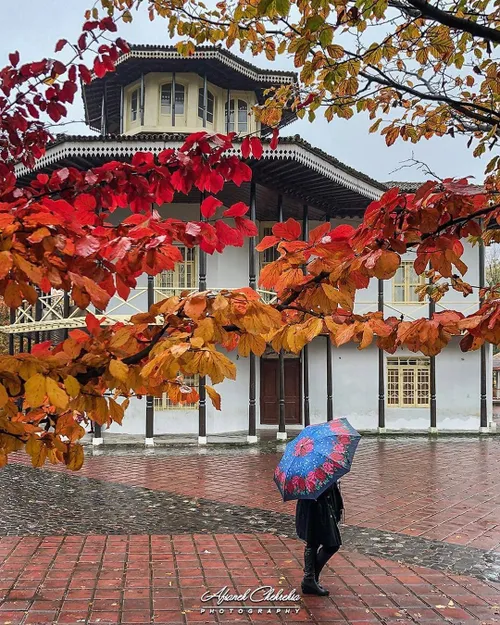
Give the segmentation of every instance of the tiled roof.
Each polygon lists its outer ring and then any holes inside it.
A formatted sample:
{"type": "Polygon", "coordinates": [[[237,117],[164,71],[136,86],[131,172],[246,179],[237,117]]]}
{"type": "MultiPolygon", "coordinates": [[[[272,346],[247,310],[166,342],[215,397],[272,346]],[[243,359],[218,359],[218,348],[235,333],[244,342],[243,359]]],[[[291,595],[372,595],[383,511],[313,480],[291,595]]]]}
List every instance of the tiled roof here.
{"type": "MultiPolygon", "coordinates": [[[[107,139],[119,142],[122,141],[130,141],[134,139],[138,141],[183,141],[190,135],[186,133],[141,133],[133,135],[124,134],[118,135],[108,135],[104,137],[101,135],[69,135],[63,134],[57,135],[55,140],[51,143],[49,147],[54,147],[66,141],[78,142],[99,141],[107,139]]],[[[291,143],[304,148],[334,166],[382,191],[386,190],[386,185],[347,165],[328,153],[312,145],[297,134],[296,135],[285,137],[280,136],[279,141],[282,143],[291,143]]],[[[263,138],[262,141],[265,144],[270,142],[270,138],[263,138]]],[[[243,138],[235,137],[234,142],[241,142],[243,138]]]]}

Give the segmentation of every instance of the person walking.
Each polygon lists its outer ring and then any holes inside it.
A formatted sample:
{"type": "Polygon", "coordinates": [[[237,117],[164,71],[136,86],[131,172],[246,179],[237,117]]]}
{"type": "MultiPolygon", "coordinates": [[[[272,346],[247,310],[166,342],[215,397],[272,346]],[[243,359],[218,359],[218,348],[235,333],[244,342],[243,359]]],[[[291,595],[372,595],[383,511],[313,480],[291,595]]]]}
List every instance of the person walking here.
{"type": "Polygon", "coordinates": [[[296,507],[296,530],[298,537],[306,542],[304,553],[304,576],[301,586],[303,594],[310,594],[322,596],[328,596],[330,592],[318,582],[322,570],[329,560],[339,549],[342,543],[341,536],[338,524],[341,520],[344,508],[342,496],[338,482],[334,483],[316,499],[298,499],[296,507]]]}

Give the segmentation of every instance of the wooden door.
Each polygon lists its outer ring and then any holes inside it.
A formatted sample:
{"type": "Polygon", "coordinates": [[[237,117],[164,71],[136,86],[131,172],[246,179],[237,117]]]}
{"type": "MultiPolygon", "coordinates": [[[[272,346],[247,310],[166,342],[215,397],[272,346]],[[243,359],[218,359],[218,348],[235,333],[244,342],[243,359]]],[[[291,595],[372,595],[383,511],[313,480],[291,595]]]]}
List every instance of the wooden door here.
{"type": "MultiPolygon", "coordinates": [[[[279,359],[261,359],[260,374],[260,421],[262,424],[277,425],[279,422],[279,359]]],[[[285,359],[285,424],[301,424],[301,365],[299,359],[285,359]]]]}

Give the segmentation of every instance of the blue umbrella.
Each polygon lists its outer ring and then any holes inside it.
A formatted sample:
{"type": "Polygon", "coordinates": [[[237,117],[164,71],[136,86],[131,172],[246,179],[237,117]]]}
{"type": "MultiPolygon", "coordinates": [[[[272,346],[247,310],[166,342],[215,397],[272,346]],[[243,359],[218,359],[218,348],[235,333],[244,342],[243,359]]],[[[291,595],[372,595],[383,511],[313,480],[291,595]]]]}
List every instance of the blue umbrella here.
{"type": "Polygon", "coordinates": [[[294,439],[287,444],[284,454],[274,473],[274,480],[284,500],[303,499],[316,499],[336,481],[350,471],[353,458],[361,436],[350,424],[346,418],[339,418],[325,423],[308,426],[294,439]]]}

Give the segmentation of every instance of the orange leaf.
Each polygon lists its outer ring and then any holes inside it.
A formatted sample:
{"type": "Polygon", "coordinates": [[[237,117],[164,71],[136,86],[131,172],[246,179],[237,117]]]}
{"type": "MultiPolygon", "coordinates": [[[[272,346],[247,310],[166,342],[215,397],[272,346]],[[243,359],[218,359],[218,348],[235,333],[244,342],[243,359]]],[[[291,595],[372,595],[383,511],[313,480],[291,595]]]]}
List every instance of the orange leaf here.
{"type": "Polygon", "coordinates": [[[211,400],[213,405],[217,410],[221,410],[221,400],[220,396],[217,391],[210,386],[205,384],[205,388],[211,400]]]}

